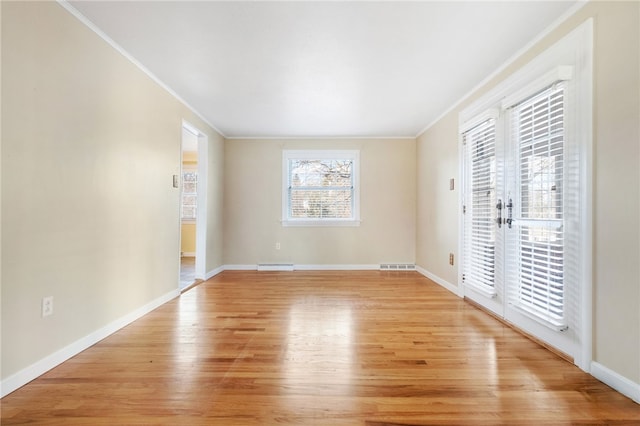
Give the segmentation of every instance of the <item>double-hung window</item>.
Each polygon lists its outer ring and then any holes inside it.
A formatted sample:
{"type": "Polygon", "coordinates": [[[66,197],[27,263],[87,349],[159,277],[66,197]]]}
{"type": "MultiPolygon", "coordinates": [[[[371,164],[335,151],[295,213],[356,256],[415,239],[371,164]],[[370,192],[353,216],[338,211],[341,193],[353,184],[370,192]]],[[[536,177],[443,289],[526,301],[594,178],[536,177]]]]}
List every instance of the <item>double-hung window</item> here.
{"type": "Polygon", "coordinates": [[[283,226],[359,226],[359,151],[353,150],[283,150],[283,226]]]}

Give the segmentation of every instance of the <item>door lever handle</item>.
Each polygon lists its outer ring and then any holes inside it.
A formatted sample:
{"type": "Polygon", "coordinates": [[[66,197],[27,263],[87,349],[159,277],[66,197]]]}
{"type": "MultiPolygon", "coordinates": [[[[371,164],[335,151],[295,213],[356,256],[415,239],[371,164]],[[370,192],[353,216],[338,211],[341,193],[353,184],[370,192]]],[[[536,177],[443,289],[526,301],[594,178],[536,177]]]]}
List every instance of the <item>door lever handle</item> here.
{"type": "Polygon", "coordinates": [[[502,201],[501,199],[498,199],[498,203],[496,204],[496,208],[498,211],[496,221],[498,228],[501,228],[502,224],[502,210],[503,206],[502,201]]]}
{"type": "Polygon", "coordinates": [[[508,204],[507,204],[504,206],[508,209],[508,213],[507,218],[505,221],[510,229],[512,228],[512,224],[513,220],[512,215],[513,203],[511,198],[510,197],[508,204]]]}

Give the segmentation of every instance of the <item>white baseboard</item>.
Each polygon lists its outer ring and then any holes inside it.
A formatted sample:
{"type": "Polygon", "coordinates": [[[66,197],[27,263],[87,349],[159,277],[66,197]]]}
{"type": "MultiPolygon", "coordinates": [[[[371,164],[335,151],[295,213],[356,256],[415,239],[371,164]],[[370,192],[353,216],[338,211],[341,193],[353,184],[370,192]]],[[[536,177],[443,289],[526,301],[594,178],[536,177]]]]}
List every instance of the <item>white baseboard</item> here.
{"type": "MultiPolygon", "coordinates": [[[[330,271],[333,270],[379,270],[379,264],[294,264],[292,269],[303,271],[326,270],[330,271]]],[[[258,264],[249,264],[245,265],[239,264],[231,264],[222,266],[223,270],[237,271],[258,270],[258,264]]]]}
{"type": "Polygon", "coordinates": [[[458,286],[454,285],[432,273],[417,265],[416,266],[416,271],[448,290],[453,293],[459,297],[463,297],[462,289],[458,286]]]}
{"type": "Polygon", "coordinates": [[[205,275],[204,279],[205,281],[217,275],[225,270],[225,266],[221,266],[219,267],[207,272],[205,275]]]}
{"type": "Polygon", "coordinates": [[[289,272],[294,270],[294,265],[291,263],[260,263],[257,267],[257,271],[274,271],[289,272]]]}
{"type": "Polygon", "coordinates": [[[255,271],[259,268],[257,264],[230,264],[228,265],[223,265],[222,268],[223,270],[238,271],[248,271],[250,270],[255,271]]]}
{"type": "Polygon", "coordinates": [[[0,384],[0,398],[5,396],[40,376],[55,367],[117,331],[160,306],[176,297],[181,293],[176,289],[152,301],[119,319],[99,329],[42,359],[3,380],[0,384]]]}
{"type": "Polygon", "coordinates": [[[340,271],[341,270],[345,271],[354,270],[379,270],[380,267],[379,264],[308,264],[304,265],[294,265],[294,270],[309,271],[315,271],[324,270],[329,271],[336,270],[340,271]]]}
{"type": "Polygon", "coordinates": [[[635,382],[596,362],[592,360],[591,365],[591,369],[590,373],[596,378],[622,394],[630,398],[640,405],[640,384],[635,382]]]}

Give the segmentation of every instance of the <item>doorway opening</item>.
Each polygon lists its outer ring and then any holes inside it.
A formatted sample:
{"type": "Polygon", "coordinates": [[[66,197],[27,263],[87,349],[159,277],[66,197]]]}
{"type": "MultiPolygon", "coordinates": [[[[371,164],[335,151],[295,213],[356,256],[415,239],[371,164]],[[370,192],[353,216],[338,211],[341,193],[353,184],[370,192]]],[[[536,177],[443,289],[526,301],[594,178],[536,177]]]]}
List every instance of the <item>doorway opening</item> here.
{"type": "Polygon", "coordinates": [[[182,127],[180,197],[180,267],[179,288],[183,292],[205,278],[206,262],[206,216],[207,140],[206,136],[196,128],[183,120],[182,127]]]}

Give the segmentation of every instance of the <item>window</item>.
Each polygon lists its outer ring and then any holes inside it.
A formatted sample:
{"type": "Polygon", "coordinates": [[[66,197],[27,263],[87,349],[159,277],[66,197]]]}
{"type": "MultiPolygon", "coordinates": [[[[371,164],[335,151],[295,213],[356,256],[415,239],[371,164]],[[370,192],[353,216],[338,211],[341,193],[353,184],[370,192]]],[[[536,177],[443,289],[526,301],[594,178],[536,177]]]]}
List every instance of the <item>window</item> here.
{"type": "Polygon", "coordinates": [[[358,186],[359,152],[351,150],[326,151],[286,150],[283,153],[283,226],[359,226],[359,190],[358,186]]]}
{"type": "Polygon", "coordinates": [[[197,171],[185,169],[182,173],[182,184],[181,219],[184,221],[196,220],[197,206],[197,171]]]}
{"type": "Polygon", "coordinates": [[[591,360],[590,312],[592,303],[590,278],[591,202],[591,108],[592,21],[587,21],[473,103],[460,113],[460,138],[462,157],[462,200],[461,235],[462,252],[460,281],[464,295],[535,337],[571,356],[581,368],[589,368],[591,360]]]}

